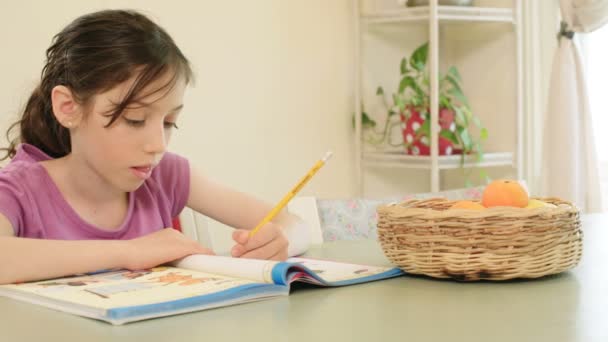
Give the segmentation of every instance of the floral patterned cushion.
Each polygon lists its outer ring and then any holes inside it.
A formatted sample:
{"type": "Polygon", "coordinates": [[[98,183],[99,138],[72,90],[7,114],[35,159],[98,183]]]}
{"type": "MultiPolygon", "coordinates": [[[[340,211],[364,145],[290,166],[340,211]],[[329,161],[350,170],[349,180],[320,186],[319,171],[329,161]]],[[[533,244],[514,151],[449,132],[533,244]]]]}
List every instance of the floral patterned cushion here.
{"type": "Polygon", "coordinates": [[[483,187],[477,187],[475,188],[462,189],[431,193],[424,193],[380,199],[317,199],[317,204],[323,237],[324,241],[369,239],[377,239],[377,233],[376,228],[377,222],[377,218],[376,207],[379,205],[411,199],[422,199],[434,197],[444,197],[452,200],[465,199],[480,199],[483,187]]]}

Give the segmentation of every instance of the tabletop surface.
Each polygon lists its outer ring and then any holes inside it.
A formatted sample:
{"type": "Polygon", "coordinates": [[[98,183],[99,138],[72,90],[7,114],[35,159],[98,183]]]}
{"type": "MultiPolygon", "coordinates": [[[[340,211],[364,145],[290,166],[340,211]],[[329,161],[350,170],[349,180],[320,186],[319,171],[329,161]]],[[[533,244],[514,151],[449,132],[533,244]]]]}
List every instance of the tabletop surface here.
{"type": "MultiPolygon", "coordinates": [[[[291,291],[291,296],[115,326],[103,322],[58,312],[43,307],[0,297],[0,340],[5,341],[70,341],[74,340],[93,341],[139,340],[148,342],[157,341],[193,341],[218,340],[265,341],[377,341],[407,340],[412,341],[519,341],[581,341],[589,342],[608,340],[608,213],[583,216],[584,250],[581,263],[571,271],[539,279],[502,282],[480,282],[466,283],[415,276],[409,276],[339,288],[314,288],[310,286],[298,286],[291,291]]],[[[309,251],[308,256],[368,264],[389,265],[376,240],[328,242],[309,251]]]]}

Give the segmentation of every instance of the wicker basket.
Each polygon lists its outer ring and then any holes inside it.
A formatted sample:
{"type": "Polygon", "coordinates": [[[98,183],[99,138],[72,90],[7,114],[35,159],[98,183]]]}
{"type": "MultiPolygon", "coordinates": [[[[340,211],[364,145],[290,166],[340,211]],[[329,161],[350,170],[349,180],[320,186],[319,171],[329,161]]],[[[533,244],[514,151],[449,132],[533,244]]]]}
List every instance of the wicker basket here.
{"type": "Polygon", "coordinates": [[[570,203],[556,198],[539,198],[544,201],[555,204],[558,208],[546,207],[531,209],[497,207],[480,210],[454,209],[446,210],[455,202],[440,198],[423,200],[412,200],[401,203],[378,207],[378,237],[383,250],[388,259],[408,273],[425,275],[438,278],[451,278],[464,281],[487,280],[504,280],[516,278],[536,278],[565,271],[577,265],[582,255],[582,235],[578,209],[570,203]]]}

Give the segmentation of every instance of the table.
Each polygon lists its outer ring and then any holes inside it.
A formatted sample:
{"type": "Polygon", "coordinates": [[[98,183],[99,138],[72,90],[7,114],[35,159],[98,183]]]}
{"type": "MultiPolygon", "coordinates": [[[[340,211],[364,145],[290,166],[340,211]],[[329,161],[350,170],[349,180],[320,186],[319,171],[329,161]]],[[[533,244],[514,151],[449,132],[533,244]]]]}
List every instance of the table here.
{"type": "MultiPolygon", "coordinates": [[[[347,287],[330,289],[304,287],[296,288],[288,297],[115,326],[102,322],[58,312],[38,306],[0,297],[0,341],[111,341],[134,340],[150,342],[155,341],[358,341],[519,341],[582,341],[589,342],[608,340],[608,213],[583,216],[584,251],[581,263],[572,271],[540,279],[523,281],[466,283],[415,276],[408,276],[347,287]]],[[[309,256],[370,264],[389,264],[376,241],[367,240],[327,243],[310,251],[309,256]]]]}

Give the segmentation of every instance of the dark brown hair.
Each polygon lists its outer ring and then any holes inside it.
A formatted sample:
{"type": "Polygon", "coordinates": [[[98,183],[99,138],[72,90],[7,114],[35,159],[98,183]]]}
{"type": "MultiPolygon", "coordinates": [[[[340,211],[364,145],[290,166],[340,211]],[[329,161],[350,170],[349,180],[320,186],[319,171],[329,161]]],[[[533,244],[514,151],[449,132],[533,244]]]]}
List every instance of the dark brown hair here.
{"type": "Polygon", "coordinates": [[[190,64],[165,30],[140,13],[127,10],[104,10],[79,17],[53,38],[52,45],[46,50],[46,63],[42,70],[40,83],[32,93],[19,120],[11,125],[6,134],[10,144],[8,148],[1,148],[6,154],[1,160],[14,157],[18,143],[26,143],[34,145],[53,158],[65,156],[71,151],[69,131],[58,122],[52,112],[51,91],[56,85],[63,85],[69,88],[78,103],[86,107],[94,95],[111,89],[121,83],[135,76],[135,81],[124,99],[106,114],[111,118],[108,126],[118,119],[125,108],[130,104],[156,92],[170,90],[180,78],[189,83],[193,76],[190,64]],[[170,81],[153,91],[142,95],[142,89],[168,72],[173,72],[170,81]],[[15,127],[19,127],[19,136],[11,140],[10,133],[15,127]]]}

